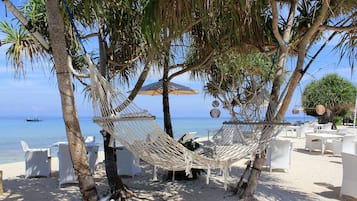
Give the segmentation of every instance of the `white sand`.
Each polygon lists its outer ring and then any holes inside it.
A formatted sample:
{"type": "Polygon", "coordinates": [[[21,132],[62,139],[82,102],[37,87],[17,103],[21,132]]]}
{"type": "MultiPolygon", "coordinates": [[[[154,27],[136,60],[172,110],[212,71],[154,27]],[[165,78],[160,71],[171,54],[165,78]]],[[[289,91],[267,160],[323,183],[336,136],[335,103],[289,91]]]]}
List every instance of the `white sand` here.
{"type": "MultiPolygon", "coordinates": [[[[267,172],[266,170],[262,172],[256,194],[259,200],[291,200],[295,201],[302,200],[339,200],[339,194],[342,177],[342,170],[341,157],[326,154],[322,155],[318,152],[314,152],[310,153],[304,150],[304,146],[305,140],[286,136],[280,136],[294,141],[294,148],[291,166],[288,172],[280,171],[267,172]]],[[[124,183],[141,197],[150,197],[154,200],[188,200],[201,201],[215,200],[232,201],[238,198],[223,189],[223,180],[218,171],[214,171],[210,180],[210,184],[206,185],[206,176],[200,176],[199,179],[192,181],[168,181],[164,179],[164,171],[159,172],[159,182],[151,182],[152,174],[152,167],[148,165],[143,164],[143,172],[132,178],[124,178],[124,183]]],[[[40,178],[24,179],[24,162],[13,163],[0,165],[0,168],[3,172],[3,181],[4,195],[0,196],[0,200],[18,201],[25,200],[29,201],[52,200],[76,201],[81,200],[79,189],[76,185],[70,185],[59,189],[57,180],[58,170],[58,161],[55,157],[52,161],[52,176],[49,178],[40,178]]],[[[103,165],[103,152],[100,152],[96,171],[94,176],[99,192],[103,194],[108,191],[103,165]]],[[[244,168],[246,161],[242,160],[235,164],[232,168],[230,181],[233,186],[236,183],[244,168]]]]}

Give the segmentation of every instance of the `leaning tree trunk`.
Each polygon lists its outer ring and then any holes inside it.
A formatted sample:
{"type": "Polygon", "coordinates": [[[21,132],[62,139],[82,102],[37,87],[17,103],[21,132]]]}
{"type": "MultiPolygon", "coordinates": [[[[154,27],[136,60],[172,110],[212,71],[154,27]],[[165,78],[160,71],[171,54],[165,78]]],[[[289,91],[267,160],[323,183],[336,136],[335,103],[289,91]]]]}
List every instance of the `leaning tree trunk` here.
{"type": "MultiPolygon", "coordinates": [[[[303,35],[301,41],[298,46],[298,56],[296,66],[294,71],[290,78],[287,92],[283,99],[280,107],[275,116],[267,116],[265,120],[273,120],[280,121],[284,116],[291,101],[293,93],[302,77],[303,73],[304,60],[306,56],[307,52],[308,45],[313,37],[319,30],[320,25],[321,25],[326,17],[329,10],[329,0],[323,1],[322,6],[318,13],[319,13],[314,22],[310,27],[308,31],[303,35]]],[[[297,1],[293,1],[290,10],[290,14],[288,25],[284,33],[283,37],[281,37],[277,28],[276,1],[272,1],[272,9],[273,13],[276,17],[273,18],[273,31],[276,38],[279,42],[280,47],[279,48],[280,52],[277,75],[274,80],[273,87],[271,94],[271,98],[267,112],[268,115],[271,112],[276,111],[281,83],[282,83],[280,71],[284,68],[288,50],[285,41],[289,41],[289,37],[291,32],[293,17],[295,12],[297,8],[297,1]],[[280,79],[280,82],[277,81],[280,79]]],[[[249,177],[247,187],[243,194],[243,200],[249,200],[253,199],[253,195],[257,186],[262,165],[259,156],[255,159],[251,173],[249,177]]]]}
{"type": "MultiPolygon", "coordinates": [[[[273,82],[270,100],[266,114],[265,120],[269,122],[270,121],[277,120],[275,115],[278,107],[278,103],[279,99],[281,84],[282,86],[284,72],[284,68],[286,64],[286,59],[288,55],[288,47],[286,42],[288,42],[294,20],[294,15],[297,8],[297,3],[291,5],[290,11],[289,13],[288,24],[284,33],[281,37],[278,27],[278,18],[277,20],[278,13],[276,1],[272,1],[272,11],[274,16],[272,21],[273,25],[273,32],[275,36],[279,43],[278,59],[277,68],[273,82]]],[[[261,154],[257,154],[253,163],[253,167],[251,168],[250,173],[246,187],[243,192],[240,196],[242,200],[254,200],[254,194],[256,190],[263,165],[265,164],[265,151],[261,151],[261,154]]]]}
{"type": "Polygon", "coordinates": [[[63,116],[68,140],[70,154],[72,159],[76,175],[78,176],[79,186],[84,200],[93,201],[99,200],[94,180],[91,174],[86,152],[84,141],[81,133],[76,106],[75,103],[71,73],[69,66],[69,57],[67,50],[64,29],[64,25],[58,0],[48,0],[46,3],[46,12],[48,19],[50,42],[52,45],[52,50],[56,71],[59,90],[61,98],[63,116]]]}

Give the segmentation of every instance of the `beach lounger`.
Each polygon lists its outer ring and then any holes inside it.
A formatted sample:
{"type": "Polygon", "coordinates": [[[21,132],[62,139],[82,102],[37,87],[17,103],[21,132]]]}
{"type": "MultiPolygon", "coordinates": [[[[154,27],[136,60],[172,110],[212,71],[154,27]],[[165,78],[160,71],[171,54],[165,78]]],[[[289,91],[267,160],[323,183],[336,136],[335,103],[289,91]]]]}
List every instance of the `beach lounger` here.
{"type": "Polygon", "coordinates": [[[47,148],[43,149],[37,149],[29,148],[28,144],[24,141],[20,141],[22,148],[25,153],[25,178],[36,177],[49,177],[51,172],[50,163],[49,153],[47,148]]]}

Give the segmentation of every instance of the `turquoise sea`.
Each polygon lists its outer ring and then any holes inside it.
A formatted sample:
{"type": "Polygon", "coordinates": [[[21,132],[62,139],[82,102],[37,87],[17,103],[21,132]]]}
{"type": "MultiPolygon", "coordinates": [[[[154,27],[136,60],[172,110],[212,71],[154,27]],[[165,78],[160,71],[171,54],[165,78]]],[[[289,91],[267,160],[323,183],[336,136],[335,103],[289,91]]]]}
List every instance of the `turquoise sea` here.
{"type": "MultiPolygon", "coordinates": [[[[0,117],[0,134],[1,138],[0,143],[0,164],[14,162],[22,161],[24,156],[22,148],[20,144],[20,140],[24,140],[28,142],[30,148],[49,148],[54,143],[60,141],[67,141],[63,119],[60,117],[41,117],[42,121],[38,122],[27,122],[25,117],[0,117]]],[[[204,137],[208,135],[208,131],[211,130],[219,129],[224,121],[228,121],[228,118],[223,118],[213,119],[208,117],[198,118],[181,117],[179,118],[172,118],[172,123],[174,134],[174,138],[177,139],[185,133],[188,132],[193,131],[197,132],[197,137],[204,137]]],[[[101,128],[93,122],[91,117],[82,117],[80,120],[81,131],[83,136],[95,136],[96,142],[100,144],[100,149],[103,149],[102,145],[103,139],[99,132],[101,128]]],[[[300,121],[305,121],[302,117],[289,117],[284,120],[291,122],[300,121]]],[[[157,123],[163,128],[163,118],[157,118],[157,123]]],[[[306,121],[314,119],[306,117],[305,120],[306,121]]]]}

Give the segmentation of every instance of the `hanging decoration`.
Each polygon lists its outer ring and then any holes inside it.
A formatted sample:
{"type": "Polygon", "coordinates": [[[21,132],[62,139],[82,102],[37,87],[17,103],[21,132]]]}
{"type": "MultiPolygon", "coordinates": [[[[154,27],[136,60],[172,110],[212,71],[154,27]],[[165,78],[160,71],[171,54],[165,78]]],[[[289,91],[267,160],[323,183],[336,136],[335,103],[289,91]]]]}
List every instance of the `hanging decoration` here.
{"type": "Polygon", "coordinates": [[[318,115],[322,115],[326,112],[326,108],[322,105],[316,105],[316,109],[315,107],[316,112],[318,115]]]}
{"type": "Polygon", "coordinates": [[[210,116],[213,118],[219,118],[221,113],[219,109],[217,108],[219,105],[219,101],[215,100],[212,102],[212,106],[214,107],[210,112],[210,116]]]}
{"type": "Polygon", "coordinates": [[[299,112],[300,111],[296,108],[293,108],[292,113],[293,114],[298,114],[299,112]]]}

